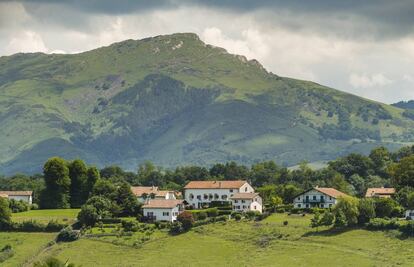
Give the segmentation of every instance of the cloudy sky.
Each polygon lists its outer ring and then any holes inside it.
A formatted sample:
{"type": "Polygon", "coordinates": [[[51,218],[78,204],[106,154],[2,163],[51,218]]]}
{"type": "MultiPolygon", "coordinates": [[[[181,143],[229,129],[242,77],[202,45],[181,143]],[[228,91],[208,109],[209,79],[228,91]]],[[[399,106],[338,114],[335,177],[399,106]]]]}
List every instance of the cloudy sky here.
{"type": "Polygon", "coordinates": [[[0,0],[0,56],[21,52],[74,53],[92,49],[126,39],[139,39],[151,36],[179,32],[195,32],[207,43],[226,48],[229,52],[244,55],[250,59],[256,58],[270,71],[278,75],[310,80],[372,99],[388,103],[404,100],[414,99],[414,1],[410,0],[337,0],[270,0],[266,1],[256,0],[194,0],[153,0],[149,1],[129,0],[65,0],[42,0],[10,1],[0,0]]]}

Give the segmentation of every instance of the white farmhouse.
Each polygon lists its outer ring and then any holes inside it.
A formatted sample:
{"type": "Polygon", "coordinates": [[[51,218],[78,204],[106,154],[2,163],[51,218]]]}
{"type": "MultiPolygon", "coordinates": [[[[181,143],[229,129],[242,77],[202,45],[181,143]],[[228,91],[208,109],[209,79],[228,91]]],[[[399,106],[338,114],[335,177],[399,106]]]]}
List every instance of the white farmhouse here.
{"type": "Polygon", "coordinates": [[[406,210],[405,214],[405,218],[409,220],[414,220],[414,210],[406,210]]]}
{"type": "Polygon", "coordinates": [[[174,191],[169,191],[159,190],[159,188],[154,186],[134,186],[136,187],[131,187],[131,190],[133,193],[137,198],[140,203],[144,203],[148,201],[150,199],[176,199],[176,196],[174,191]]]}
{"type": "Polygon", "coordinates": [[[220,201],[231,202],[230,198],[236,193],[254,193],[254,189],[247,181],[239,180],[233,181],[192,181],[187,184],[184,188],[184,198],[188,204],[195,208],[199,209],[206,205],[209,205],[213,201],[220,201]]]}
{"type": "Polygon", "coordinates": [[[337,202],[339,197],[346,196],[346,194],[337,190],[333,188],[314,187],[314,188],[308,190],[295,197],[293,203],[295,208],[312,208],[316,207],[321,208],[330,208],[334,206],[337,202]]]}
{"type": "Polygon", "coordinates": [[[33,192],[31,191],[0,191],[0,197],[2,197],[6,198],[10,200],[13,199],[17,201],[19,201],[21,200],[31,205],[32,204],[33,196],[33,192]]]}
{"type": "Polygon", "coordinates": [[[258,193],[235,193],[234,195],[230,197],[232,203],[232,207],[234,211],[246,212],[247,211],[257,211],[261,213],[262,213],[262,199],[259,195],[258,193]]]}
{"type": "Polygon", "coordinates": [[[184,209],[182,200],[178,200],[156,199],[150,199],[147,203],[143,205],[143,214],[148,220],[153,221],[166,221],[173,222],[177,220],[177,217],[184,209]]]}

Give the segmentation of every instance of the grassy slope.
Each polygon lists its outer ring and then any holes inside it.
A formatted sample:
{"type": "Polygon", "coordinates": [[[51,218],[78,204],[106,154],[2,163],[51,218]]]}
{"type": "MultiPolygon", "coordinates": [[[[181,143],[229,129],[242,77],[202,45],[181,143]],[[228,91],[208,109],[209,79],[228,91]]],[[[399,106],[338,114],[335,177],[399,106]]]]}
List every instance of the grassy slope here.
{"type": "Polygon", "coordinates": [[[326,233],[322,227],[317,231],[309,227],[311,217],[293,217],[284,215],[273,215],[261,223],[245,222],[232,222],[225,224],[216,224],[196,228],[188,233],[173,237],[161,233],[155,239],[138,248],[107,243],[111,240],[99,240],[84,239],[72,243],[60,244],[43,253],[39,258],[54,255],[61,259],[88,266],[202,266],[208,264],[219,266],[398,266],[411,266],[414,259],[414,240],[402,240],[383,232],[371,232],[363,230],[352,230],[340,233],[326,233]],[[284,219],[289,221],[288,226],[281,226],[284,219]]]}
{"type": "MultiPolygon", "coordinates": [[[[380,131],[384,142],[398,143],[391,138],[391,133],[400,136],[410,131],[414,122],[403,118],[401,109],[377,103],[331,89],[311,82],[279,77],[267,72],[256,61],[248,61],[243,57],[229,54],[223,49],[206,45],[193,34],[175,34],[136,41],[130,40],[76,55],[19,54],[8,57],[0,57],[0,120],[1,124],[0,157],[1,169],[6,172],[31,171],[49,156],[82,157],[95,164],[125,163],[126,167],[135,168],[138,161],[150,159],[167,166],[185,163],[209,164],[216,161],[235,160],[247,163],[257,159],[274,159],[287,164],[296,163],[302,159],[315,160],[325,160],[337,156],[338,150],[366,150],[366,146],[354,145],[350,142],[335,141],[329,142],[320,140],[316,128],[326,123],[337,124],[338,116],[328,117],[328,111],[340,106],[349,109],[353,126],[380,131]],[[176,97],[168,101],[170,91],[166,90],[158,94],[143,94],[143,89],[151,93],[159,87],[154,79],[145,88],[133,87],[150,74],[160,74],[183,82],[172,95],[176,97]],[[387,110],[393,117],[389,120],[381,120],[378,125],[365,122],[356,114],[360,108],[370,105],[387,110]],[[197,108],[199,97],[191,93],[194,88],[218,92],[211,102],[197,108]],[[133,149],[109,155],[102,147],[101,142],[116,147],[126,144],[133,149]],[[112,100],[130,88],[136,88],[131,97],[116,103],[112,100]],[[166,99],[161,104],[166,108],[164,114],[159,112],[158,99],[164,95],[166,99]],[[136,139],[146,141],[133,146],[136,139]],[[108,101],[106,105],[101,105],[102,100],[108,101]]],[[[370,122],[375,114],[371,106],[368,110],[370,122]]],[[[400,141],[408,141],[407,137],[398,137],[400,141]]]]}
{"type": "Polygon", "coordinates": [[[12,220],[18,222],[29,220],[34,220],[45,223],[49,222],[51,220],[56,220],[60,222],[64,222],[70,224],[72,224],[76,219],[78,213],[79,213],[80,209],[52,209],[50,210],[33,210],[25,212],[15,213],[12,214],[12,220]]]}

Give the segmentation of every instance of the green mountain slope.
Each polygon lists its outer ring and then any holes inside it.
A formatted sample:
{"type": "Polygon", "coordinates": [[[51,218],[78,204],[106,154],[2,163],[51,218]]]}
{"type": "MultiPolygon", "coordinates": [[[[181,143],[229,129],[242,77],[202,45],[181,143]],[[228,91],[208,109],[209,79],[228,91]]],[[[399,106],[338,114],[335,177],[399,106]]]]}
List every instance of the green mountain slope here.
{"type": "Polygon", "coordinates": [[[403,109],[371,101],[310,82],[280,77],[268,72],[255,60],[248,61],[245,57],[227,53],[224,49],[206,45],[194,34],[183,33],[138,40],[129,40],[94,50],[74,55],[20,54],[0,58],[0,169],[4,173],[39,171],[46,158],[57,155],[69,158],[80,157],[99,166],[115,163],[131,169],[144,160],[150,160],[165,166],[190,163],[209,164],[219,161],[235,160],[244,163],[250,163],[257,160],[273,159],[283,164],[290,165],[302,160],[315,161],[326,160],[351,151],[363,152],[378,144],[397,146],[414,140],[414,121],[402,115],[403,109]]]}

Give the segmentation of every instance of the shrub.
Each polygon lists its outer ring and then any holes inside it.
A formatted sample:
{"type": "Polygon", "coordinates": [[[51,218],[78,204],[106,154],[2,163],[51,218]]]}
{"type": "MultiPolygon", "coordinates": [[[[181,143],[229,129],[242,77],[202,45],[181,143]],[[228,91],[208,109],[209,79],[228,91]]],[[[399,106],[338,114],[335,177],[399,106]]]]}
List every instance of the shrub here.
{"type": "Polygon", "coordinates": [[[139,226],[140,227],[138,222],[130,220],[122,220],[121,224],[123,229],[128,232],[136,232],[139,230],[139,226]]]}
{"type": "Polygon", "coordinates": [[[20,225],[19,230],[26,232],[41,232],[45,231],[46,227],[45,225],[41,223],[34,220],[30,220],[28,221],[23,221],[20,225]]]}
{"type": "Polygon", "coordinates": [[[245,214],[247,218],[251,220],[255,218],[256,216],[260,215],[260,212],[256,211],[247,211],[245,214]]]}
{"type": "Polygon", "coordinates": [[[231,215],[232,211],[233,210],[218,210],[218,216],[225,215],[231,215]]]}
{"type": "Polygon", "coordinates": [[[194,222],[193,214],[191,212],[185,211],[178,215],[177,220],[181,223],[184,230],[188,230],[193,226],[194,222]]]}
{"type": "Polygon", "coordinates": [[[81,224],[87,226],[91,226],[93,227],[95,225],[99,218],[99,215],[96,208],[94,206],[90,205],[83,205],[78,215],[78,219],[81,224]]]}
{"type": "Polygon", "coordinates": [[[32,205],[31,203],[30,210],[38,210],[39,209],[39,205],[35,203],[33,203],[32,205]]]}
{"type": "Polygon", "coordinates": [[[303,212],[305,210],[301,208],[292,208],[290,211],[291,214],[298,214],[303,212]]]}
{"type": "Polygon", "coordinates": [[[50,221],[49,221],[45,228],[45,231],[48,232],[58,232],[68,226],[66,224],[62,224],[60,223],[56,220],[52,220],[50,221]]]}
{"type": "Polygon", "coordinates": [[[275,210],[276,213],[284,213],[285,211],[286,210],[282,207],[277,207],[275,210]]]}
{"type": "Polygon", "coordinates": [[[283,224],[285,226],[289,225],[288,224],[288,221],[284,221],[283,224]]]}
{"type": "Polygon", "coordinates": [[[227,215],[224,215],[215,217],[214,216],[215,222],[223,221],[227,221],[228,220],[228,216],[227,215]]]}
{"type": "Polygon", "coordinates": [[[13,213],[15,213],[27,211],[29,210],[29,204],[25,202],[22,200],[18,201],[14,199],[10,199],[12,200],[9,200],[9,207],[13,213]]]}
{"type": "Polygon", "coordinates": [[[380,218],[373,218],[366,225],[369,230],[385,230],[398,229],[399,227],[397,220],[393,219],[392,220],[380,218]]]}
{"type": "Polygon", "coordinates": [[[413,237],[414,235],[414,221],[409,221],[407,224],[400,226],[400,231],[404,234],[408,236],[409,236],[413,237]]]}
{"type": "Polygon", "coordinates": [[[258,221],[260,221],[268,217],[269,215],[270,217],[270,213],[268,212],[264,212],[256,216],[255,220],[258,221]]]}
{"type": "Polygon", "coordinates": [[[326,211],[323,215],[321,219],[320,220],[320,225],[325,226],[329,226],[333,224],[335,217],[333,213],[328,211],[326,211]]]}
{"type": "Polygon", "coordinates": [[[227,201],[211,201],[209,206],[212,208],[216,207],[222,209],[231,209],[232,207],[231,208],[231,203],[227,201]]]}
{"type": "Polygon", "coordinates": [[[72,227],[69,226],[61,230],[58,235],[56,240],[58,241],[56,242],[71,242],[79,239],[80,235],[80,232],[76,230],[73,230],[72,227]]]}
{"type": "Polygon", "coordinates": [[[210,217],[214,217],[218,216],[218,209],[216,208],[209,208],[211,209],[207,209],[207,215],[210,217]]]}
{"type": "Polygon", "coordinates": [[[358,219],[358,223],[362,225],[363,224],[367,223],[372,219],[376,217],[375,208],[375,203],[373,199],[372,199],[366,198],[368,199],[361,199],[359,202],[358,206],[359,214],[358,219]]]}
{"type": "Polygon", "coordinates": [[[240,221],[242,218],[241,214],[238,213],[234,215],[234,219],[237,221],[240,221]]]}
{"type": "Polygon", "coordinates": [[[181,222],[177,221],[171,224],[170,231],[169,230],[170,234],[176,235],[184,232],[185,232],[185,230],[181,222]]]}
{"type": "Polygon", "coordinates": [[[169,222],[160,221],[156,221],[155,224],[155,226],[159,229],[164,229],[169,228],[171,227],[171,223],[169,222]]]}
{"type": "Polygon", "coordinates": [[[98,221],[102,222],[104,224],[114,224],[121,223],[122,221],[122,219],[120,218],[103,218],[98,221]]]}
{"type": "Polygon", "coordinates": [[[14,252],[11,246],[12,245],[5,245],[0,251],[0,263],[1,263],[14,256],[14,252]]]}
{"type": "Polygon", "coordinates": [[[196,213],[196,216],[197,220],[203,220],[207,218],[207,213],[203,211],[196,213]]]}
{"type": "Polygon", "coordinates": [[[390,198],[376,198],[375,201],[375,210],[376,216],[380,218],[391,217],[393,216],[393,211],[398,207],[398,203],[394,200],[390,198]]]}

